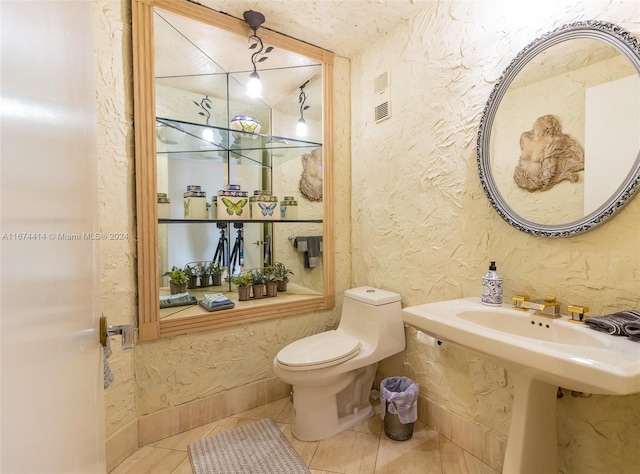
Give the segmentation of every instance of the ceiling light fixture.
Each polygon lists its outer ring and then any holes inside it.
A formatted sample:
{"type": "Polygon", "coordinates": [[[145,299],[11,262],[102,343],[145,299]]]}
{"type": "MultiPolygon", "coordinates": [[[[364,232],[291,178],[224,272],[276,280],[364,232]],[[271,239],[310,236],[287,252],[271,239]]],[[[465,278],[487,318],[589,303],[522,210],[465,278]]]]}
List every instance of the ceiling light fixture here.
{"type": "Polygon", "coordinates": [[[305,104],[307,97],[308,97],[304,89],[309,82],[308,79],[305,83],[300,86],[299,102],[300,108],[300,117],[298,120],[296,128],[296,135],[304,138],[307,134],[308,128],[304,119],[304,110],[308,110],[310,106],[306,105],[305,104]]]}
{"type": "Polygon", "coordinates": [[[253,34],[249,36],[249,42],[252,43],[248,48],[252,50],[257,49],[251,56],[253,71],[249,76],[249,80],[247,84],[247,95],[252,98],[262,98],[262,83],[256,67],[257,63],[262,62],[269,58],[263,55],[271,52],[274,48],[268,46],[265,50],[261,38],[257,36],[257,29],[264,23],[265,19],[264,14],[250,10],[244,12],[243,17],[253,31],[253,34]]]}

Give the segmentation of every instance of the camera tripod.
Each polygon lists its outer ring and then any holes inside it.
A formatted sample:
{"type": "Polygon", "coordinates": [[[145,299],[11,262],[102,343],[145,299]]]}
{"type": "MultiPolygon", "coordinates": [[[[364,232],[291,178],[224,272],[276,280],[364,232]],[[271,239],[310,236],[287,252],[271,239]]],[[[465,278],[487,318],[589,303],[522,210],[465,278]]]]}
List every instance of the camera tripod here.
{"type": "Polygon", "coordinates": [[[220,236],[212,262],[216,262],[220,266],[226,267],[227,265],[229,253],[229,240],[226,234],[226,224],[222,223],[218,223],[217,226],[220,231],[220,236]]]}
{"type": "Polygon", "coordinates": [[[243,223],[234,223],[234,228],[237,229],[236,238],[232,252],[230,257],[231,273],[232,275],[235,274],[236,266],[237,263],[241,269],[244,264],[244,250],[243,227],[243,223]]]}

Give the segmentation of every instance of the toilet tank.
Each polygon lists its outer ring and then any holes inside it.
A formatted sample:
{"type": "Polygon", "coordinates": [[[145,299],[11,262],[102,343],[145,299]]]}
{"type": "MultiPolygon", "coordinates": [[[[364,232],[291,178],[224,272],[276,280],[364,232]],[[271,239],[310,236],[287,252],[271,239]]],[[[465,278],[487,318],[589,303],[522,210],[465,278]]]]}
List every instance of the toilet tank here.
{"type": "Polygon", "coordinates": [[[405,337],[401,309],[401,296],[396,293],[371,287],[366,286],[352,289],[345,291],[341,318],[338,329],[359,338],[365,347],[376,352],[383,358],[401,351],[405,349],[405,337]]]}

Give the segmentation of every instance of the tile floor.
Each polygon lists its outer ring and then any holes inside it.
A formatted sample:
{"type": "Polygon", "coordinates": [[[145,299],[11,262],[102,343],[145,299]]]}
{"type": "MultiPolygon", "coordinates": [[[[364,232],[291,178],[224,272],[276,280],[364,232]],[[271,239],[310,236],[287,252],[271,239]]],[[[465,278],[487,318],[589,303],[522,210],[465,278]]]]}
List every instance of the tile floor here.
{"type": "Polygon", "coordinates": [[[309,467],[313,474],[376,474],[381,473],[424,474],[498,474],[496,471],[419,421],[415,423],[413,437],[406,441],[394,441],[385,436],[380,413],[355,428],[319,442],[301,442],[291,435],[291,402],[286,398],[179,434],[140,448],[113,470],[110,474],[140,474],[145,473],[192,474],[187,449],[188,443],[266,417],[273,418],[302,459],[309,467]]]}

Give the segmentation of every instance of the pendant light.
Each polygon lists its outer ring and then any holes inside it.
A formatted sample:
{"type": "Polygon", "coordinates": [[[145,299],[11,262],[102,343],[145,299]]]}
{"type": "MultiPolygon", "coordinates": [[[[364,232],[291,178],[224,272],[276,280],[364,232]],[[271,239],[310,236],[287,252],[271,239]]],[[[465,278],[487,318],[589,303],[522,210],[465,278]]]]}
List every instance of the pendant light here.
{"type": "Polygon", "coordinates": [[[267,47],[265,50],[262,40],[257,34],[258,28],[264,23],[265,19],[264,14],[250,10],[244,12],[243,17],[253,31],[253,34],[249,36],[250,50],[257,50],[252,53],[251,58],[253,69],[249,76],[249,80],[247,84],[247,95],[252,98],[262,98],[262,90],[263,86],[255,64],[265,61],[268,57],[264,55],[272,51],[274,47],[267,47]]]}

